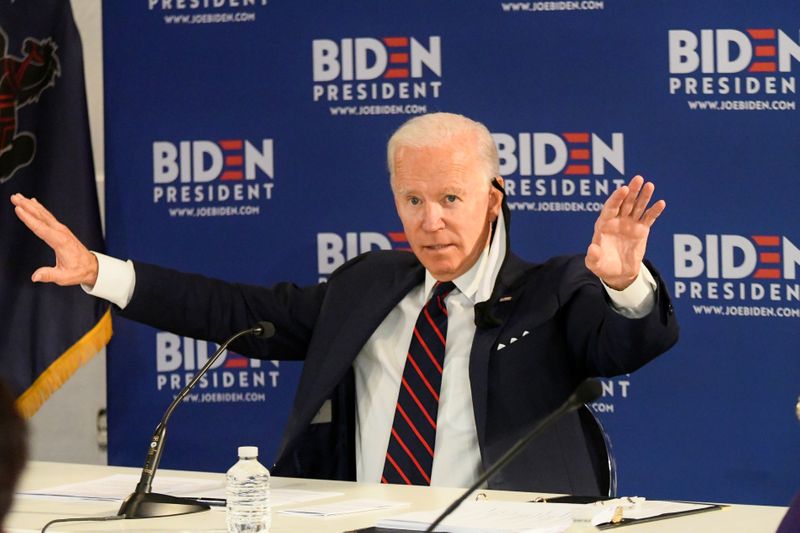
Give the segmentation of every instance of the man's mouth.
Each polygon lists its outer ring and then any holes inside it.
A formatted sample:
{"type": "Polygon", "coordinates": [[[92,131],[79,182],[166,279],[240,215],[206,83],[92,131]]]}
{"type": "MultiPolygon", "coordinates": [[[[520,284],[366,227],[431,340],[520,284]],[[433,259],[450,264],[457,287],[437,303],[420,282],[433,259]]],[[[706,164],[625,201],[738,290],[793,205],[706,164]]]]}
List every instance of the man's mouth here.
{"type": "Polygon", "coordinates": [[[451,244],[435,244],[431,245],[426,245],[423,247],[427,250],[432,251],[441,251],[453,245],[451,244]]]}

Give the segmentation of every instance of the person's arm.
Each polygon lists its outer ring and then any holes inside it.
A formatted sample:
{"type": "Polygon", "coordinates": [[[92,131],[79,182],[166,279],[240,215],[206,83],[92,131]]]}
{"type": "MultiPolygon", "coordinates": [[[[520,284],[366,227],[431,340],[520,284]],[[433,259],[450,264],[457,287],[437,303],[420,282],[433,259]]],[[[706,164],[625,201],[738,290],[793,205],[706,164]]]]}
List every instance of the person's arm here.
{"type": "Polygon", "coordinates": [[[649,311],[632,314],[629,309],[620,311],[610,297],[609,292],[596,277],[576,261],[563,279],[562,293],[564,300],[564,323],[566,330],[566,341],[573,358],[574,367],[579,374],[587,376],[611,376],[632,372],[665,351],[678,340],[678,327],[667,288],[656,270],[649,263],[641,268],[642,273],[647,268],[656,286],[655,291],[649,291],[653,300],[649,311]]]}
{"type": "Polygon", "coordinates": [[[221,342],[237,332],[254,326],[257,322],[265,320],[275,323],[276,335],[270,339],[244,338],[231,345],[231,349],[243,355],[273,359],[303,359],[307,351],[323,301],[327,284],[319,284],[301,287],[291,283],[279,283],[270,287],[229,282],[194,273],[187,273],[142,262],[135,261],[136,285],[131,299],[126,308],[117,312],[120,316],[186,337],[221,342]]]}
{"type": "Polygon", "coordinates": [[[278,333],[270,340],[243,339],[230,347],[246,355],[279,359],[303,359],[325,291],[325,284],[302,288],[289,283],[278,284],[271,288],[231,283],[195,274],[189,274],[142,263],[131,264],[90,252],[66,226],[62,224],[36,200],[15,193],[11,198],[16,214],[25,225],[54,250],[56,265],[37,269],[32,276],[33,282],[49,282],[64,286],[81,285],[91,294],[110,300],[120,308],[119,315],[180,335],[219,342],[261,320],[273,321],[278,333]]]}
{"type": "Polygon", "coordinates": [[[650,205],[655,185],[636,175],[629,184],[611,194],[605,203],[595,223],[593,236],[585,257],[585,265],[602,283],[603,290],[586,283],[575,293],[570,303],[567,324],[571,350],[590,374],[611,375],[632,371],[664,351],[677,340],[677,326],[666,289],[663,285],[643,263],[650,229],[667,205],[662,199],[650,205]],[[598,291],[605,291],[608,298],[598,298],[598,291]]]}

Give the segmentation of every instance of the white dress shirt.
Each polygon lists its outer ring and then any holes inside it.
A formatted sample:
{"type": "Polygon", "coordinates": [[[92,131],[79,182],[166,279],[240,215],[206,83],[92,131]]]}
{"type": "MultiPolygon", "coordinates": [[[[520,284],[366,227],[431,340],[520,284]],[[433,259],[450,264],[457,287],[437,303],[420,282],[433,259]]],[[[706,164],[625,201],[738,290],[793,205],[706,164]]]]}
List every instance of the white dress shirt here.
{"type": "MultiPolygon", "coordinates": [[[[443,369],[431,481],[431,485],[467,487],[481,474],[481,460],[473,411],[469,373],[469,355],[475,331],[474,305],[489,298],[505,254],[505,228],[501,213],[492,241],[472,268],[454,281],[456,288],[446,298],[448,313],[448,331],[443,369]]],[[[419,312],[432,294],[436,280],[426,271],[425,283],[411,290],[387,316],[364,345],[353,363],[356,387],[356,469],[358,481],[379,483],[383,470],[386,452],[408,348],[419,312]]],[[[135,286],[135,272],[131,261],[123,261],[97,253],[99,267],[97,282],[93,288],[82,286],[91,295],[103,298],[123,308],[130,302],[135,286]]],[[[654,307],[656,284],[650,272],[642,265],[638,278],[631,286],[620,292],[605,286],[616,311],[630,318],[645,316],[654,307]]]]}

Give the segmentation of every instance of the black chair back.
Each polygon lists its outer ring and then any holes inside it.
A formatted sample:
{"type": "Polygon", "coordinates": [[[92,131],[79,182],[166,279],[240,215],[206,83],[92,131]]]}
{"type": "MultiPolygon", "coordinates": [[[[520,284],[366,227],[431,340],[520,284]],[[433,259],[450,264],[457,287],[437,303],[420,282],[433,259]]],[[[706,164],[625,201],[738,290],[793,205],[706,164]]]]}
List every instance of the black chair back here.
{"type": "Polygon", "coordinates": [[[588,406],[584,405],[577,410],[591,456],[600,494],[612,498],[617,496],[617,485],[616,464],[610,439],[601,423],[588,406]]]}

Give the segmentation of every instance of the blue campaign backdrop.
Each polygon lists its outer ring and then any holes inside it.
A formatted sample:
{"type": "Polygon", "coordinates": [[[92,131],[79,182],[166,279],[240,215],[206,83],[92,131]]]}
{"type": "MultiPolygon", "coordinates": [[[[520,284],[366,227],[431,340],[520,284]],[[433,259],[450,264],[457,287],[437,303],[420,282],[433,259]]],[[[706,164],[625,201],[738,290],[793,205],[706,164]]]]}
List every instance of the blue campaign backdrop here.
{"type": "MultiPolygon", "coordinates": [[[[647,253],[669,284],[681,327],[681,341],[670,352],[635,374],[604,381],[604,397],[593,405],[612,436],[620,472],[620,492],[648,497],[787,504],[798,488],[800,473],[796,456],[800,425],[794,416],[800,366],[798,356],[800,234],[795,210],[800,166],[797,78],[800,67],[800,6],[786,2],[585,0],[548,2],[472,1],[379,3],[243,0],[105,2],[103,11],[106,102],[107,244],[111,254],[247,283],[318,283],[345,259],[369,249],[407,247],[394,211],[385,166],[385,143],[393,130],[412,115],[439,110],[461,113],[486,123],[498,144],[513,219],[512,244],[518,254],[530,260],[585,251],[597,210],[609,192],[638,173],[653,179],[669,206],[653,230],[647,253]]],[[[174,416],[162,465],[222,471],[235,461],[235,445],[258,444],[267,462],[274,457],[300,371],[299,363],[250,361],[230,352],[174,416]]],[[[119,319],[108,355],[109,462],[135,466],[142,462],[150,434],[178,388],[216,347],[119,319]]]]}

